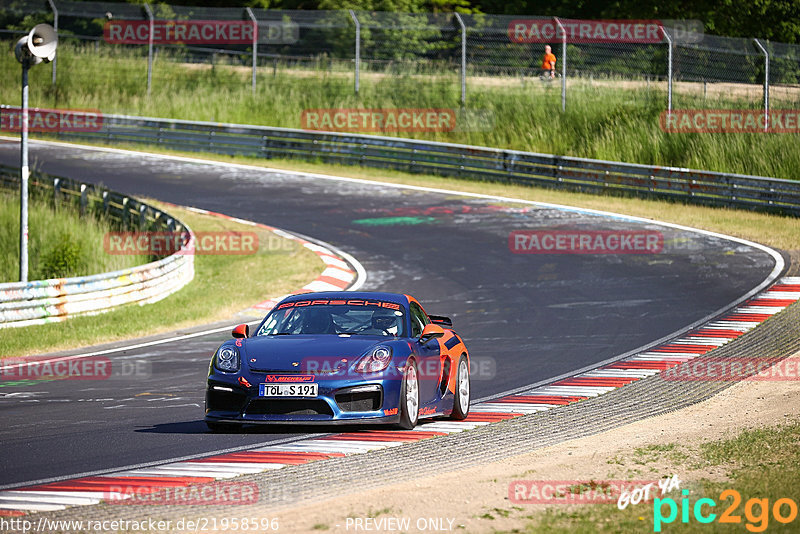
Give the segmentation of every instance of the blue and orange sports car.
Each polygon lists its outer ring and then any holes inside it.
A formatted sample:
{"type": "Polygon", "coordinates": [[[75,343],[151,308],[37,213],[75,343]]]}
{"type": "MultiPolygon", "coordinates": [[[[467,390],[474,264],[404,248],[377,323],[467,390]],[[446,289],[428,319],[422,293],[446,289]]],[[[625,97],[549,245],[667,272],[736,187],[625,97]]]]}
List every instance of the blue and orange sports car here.
{"type": "Polygon", "coordinates": [[[239,325],[232,331],[233,339],[223,342],[211,358],[206,392],[205,421],[212,430],[227,430],[251,423],[387,423],[411,430],[421,418],[441,416],[464,420],[469,412],[470,392],[470,356],[463,341],[454,331],[448,317],[428,315],[416,299],[403,294],[360,292],[321,292],[290,296],[280,301],[250,336],[248,325],[239,325]]]}

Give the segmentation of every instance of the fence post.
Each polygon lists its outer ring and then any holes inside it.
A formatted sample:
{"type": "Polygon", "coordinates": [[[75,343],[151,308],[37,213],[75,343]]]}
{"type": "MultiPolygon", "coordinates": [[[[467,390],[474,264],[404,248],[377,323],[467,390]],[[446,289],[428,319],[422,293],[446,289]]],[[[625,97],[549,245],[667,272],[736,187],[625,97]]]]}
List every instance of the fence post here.
{"type": "Polygon", "coordinates": [[[461,28],[461,101],[462,106],[464,106],[466,102],[466,37],[467,39],[466,27],[460,14],[456,12],[454,14],[461,28]]]}
{"type": "Polygon", "coordinates": [[[127,232],[129,225],[129,207],[128,207],[130,198],[124,196],[122,203],[122,214],[123,230],[127,232]]]}
{"type": "Polygon", "coordinates": [[[754,42],[764,56],[765,58],[765,75],[763,92],[764,104],[764,130],[768,132],[769,124],[769,73],[770,57],[768,51],[757,38],[753,38],[754,42]]]}
{"type": "Polygon", "coordinates": [[[562,112],[564,112],[566,108],[566,42],[567,44],[566,36],[566,32],[564,27],[558,18],[559,17],[553,17],[561,33],[562,41],[562,59],[561,63],[562,67],[562,80],[561,84],[562,98],[562,112]]]}
{"type": "Polygon", "coordinates": [[[85,183],[81,183],[80,188],[80,192],[79,213],[81,217],[86,215],[87,208],[88,202],[88,196],[87,187],[85,183]]]}
{"type": "Polygon", "coordinates": [[[659,26],[668,44],[668,71],[667,76],[668,80],[668,98],[667,109],[669,115],[672,111],[673,89],[673,42],[667,31],[663,26],[659,26]]]}
{"type": "Polygon", "coordinates": [[[148,17],[149,21],[148,51],[147,87],[147,95],[149,96],[151,92],[152,71],[153,59],[154,24],[154,18],[153,13],[148,3],[144,3],[143,6],[148,17]]]}
{"type": "Polygon", "coordinates": [[[252,54],[252,90],[255,95],[256,87],[256,79],[257,57],[258,29],[257,20],[251,8],[247,6],[245,9],[249,17],[253,24],[253,41],[252,45],[253,49],[252,54]]]}
{"type": "Polygon", "coordinates": [[[349,12],[356,28],[355,39],[355,94],[358,95],[360,87],[360,29],[361,27],[357,17],[351,8],[349,12]]]}
{"type": "MultiPolygon", "coordinates": [[[[48,0],[48,3],[53,13],[54,20],[53,23],[53,27],[56,33],[58,33],[58,26],[59,18],[58,11],[55,4],[53,0],[48,0]]],[[[57,54],[52,61],[52,85],[56,85],[57,69],[57,54]]]]}

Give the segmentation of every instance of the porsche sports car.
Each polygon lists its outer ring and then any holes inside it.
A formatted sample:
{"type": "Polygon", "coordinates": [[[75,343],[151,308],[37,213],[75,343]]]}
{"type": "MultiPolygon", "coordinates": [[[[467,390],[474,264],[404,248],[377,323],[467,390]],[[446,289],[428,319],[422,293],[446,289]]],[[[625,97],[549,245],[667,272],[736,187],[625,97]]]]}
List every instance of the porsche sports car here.
{"type": "Polygon", "coordinates": [[[205,421],[211,430],[228,430],[250,423],[385,423],[411,430],[421,418],[441,416],[462,420],[468,416],[470,397],[470,357],[464,342],[452,329],[452,322],[448,317],[428,315],[417,300],[408,295],[371,292],[320,292],[290,296],[279,302],[250,335],[248,325],[239,325],[232,331],[233,339],[223,342],[210,361],[205,404],[205,421]]]}

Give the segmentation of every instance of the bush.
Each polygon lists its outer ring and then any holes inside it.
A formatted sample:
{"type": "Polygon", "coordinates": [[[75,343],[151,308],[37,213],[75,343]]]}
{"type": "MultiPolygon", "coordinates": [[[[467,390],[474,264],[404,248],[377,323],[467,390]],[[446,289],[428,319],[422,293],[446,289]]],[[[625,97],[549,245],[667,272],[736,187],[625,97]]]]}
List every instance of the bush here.
{"type": "Polygon", "coordinates": [[[70,232],[62,232],[53,246],[46,250],[41,259],[41,271],[44,279],[77,276],[86,272],[88,265],[87,255],[82,243],[75,238],[70,232]]]}

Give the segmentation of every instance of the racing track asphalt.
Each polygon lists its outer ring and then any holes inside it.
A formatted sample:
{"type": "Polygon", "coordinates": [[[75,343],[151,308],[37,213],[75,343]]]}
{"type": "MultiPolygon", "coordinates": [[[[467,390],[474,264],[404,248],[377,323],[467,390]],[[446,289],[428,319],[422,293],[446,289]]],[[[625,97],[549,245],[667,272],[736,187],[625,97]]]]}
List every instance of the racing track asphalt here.
{"type": "MultiPolygon", "coordinates": [[[[33,169],[104,185],[117,191],[216,211],[322,239],[358,258],[369,275],[364,289],[413,293],[430,313],[450,314],[474,357],[490,362],[473,379],[474,399],[550,378],[639,347],[679,329],[734,301],[761,282],[773,270],[774,260],[764,251],[711,236],[574,210],[509,204],[496,201],[283,173],[211,163],[200,163],[138,154],[32,143],[30,155],[33,169]],[[512,254],[507,244],[510,231],[521,229],[643,230],[662,231],[665,249],[659,254],[512,254]]],[[[0,486],[150,462],[301,436],[326,429],[266,427],[239,434],[211,434],[202,423],[204,384],[210,354],[227,335],[221,333],[112,354],[112,361],[146,361],[147,377],[91,381],[58,381],[16,385],[0,380],[0,486]]],[[[0,164],[18,165],[18,143],[0,141],[0,164]]]]}

